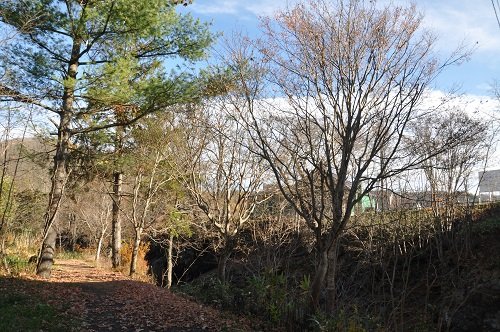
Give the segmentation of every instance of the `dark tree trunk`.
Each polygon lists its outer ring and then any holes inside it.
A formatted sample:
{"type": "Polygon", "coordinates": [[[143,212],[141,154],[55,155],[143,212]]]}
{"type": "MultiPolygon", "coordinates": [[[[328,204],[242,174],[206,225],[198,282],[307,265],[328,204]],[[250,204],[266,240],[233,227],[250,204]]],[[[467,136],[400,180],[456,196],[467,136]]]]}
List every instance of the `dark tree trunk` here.
{"type": "Polygon", "coordinates": [[[77,250],[78,250],[78,231],[76,219],[76,215],[72,213],[71,216],[73,225],[72,226],[72,249],[71,249],[73,252],[77,250]]]}
{"type": "Polygon", "coordinates": [[[44,234],[42,247],[39,253],[39,258],[37,266],[37,275],[48,278],[50,275],[50,271],[53,261],[52,255],[54,254],[57,236],[57,232],[53,228],[53,223],[55,222],[60,204],[63,197],[65,184],[67,180],[67,168],[68,148],[70,136],[69,130],[70,122],[70,118],[69,114],[64,113],[61,115],[60,128],[58,138],[56,154],[54,158],[54,168],[52,178],[52,183],[51,190],[49,194],[49,201],[45,216],[44,234]]]}
{"type": "Polygon", "coordinates": [[[72,252],[76,251],[77,233],[76,220],[76,216],[74,213],[70,213],[69,215],[70,231],[71,232],[70,247],[72,252]]]}
{"type": "Polygon", "coordinates": [[[226,281],[226,276],[227,264],[231,254],[231,250],[226,250],[219,256],[218,263],[217,274],[218,278],[221,283],[225,283],[226,281]]]}
{"type": "Polygon", "coordinates": [[[311,284],[310,294],[310,298],[312,306],[315,310],[319,309],[319,304],[320,300],[321,292],[325,283],[326,278],[328,270],[328,250],[322,250],[319,254],[319,261],[317,265],[315,273],[314,278],[311,284]]]}
{"type": "Polygon", "coordinates": [[[57,217],[57,213],[64,193],[64,188],[67,178],[67,171],[68,147],[70,135],[69,134],[69,116],[63,116],[61,119],[61,126],[67,130],[60,130],[57,149],[54,159],[54,169],[52,177],[52,186],[49,195],[49,202],[45,216],[45,224],[43,236],[43,243],[39,253],[36,274],[46,278],[50,278],[50,270],[52,266],[54,250],[56,246],[57,232],[53,229],[53,225],[57,217]]]}
{"type": "MultiPolygon", "coordinates": [[[[121,264],[121,220],[120,216],[121,202],[121,197],[123,177],[123,173],[119,164],[115,160],[115,170],[113,176],[113,195],[112,218],[112,264],[113,268],[118,268],[121,264]]],[[[114,147],[115,156],[120,157],[122,153],[124,130],[124,126],[118,126],[116,129],[114,147]]],[[[120,114],[116,113],[117,121],[120,117],[120,114]]]]}
{"type": "Polygon", "coordinates": [[[329,314],[333,313],[336,303],[337,293],[337,289],[336,284],[337,282],[336,278],[338,267],[338,251],[339,241],[335,241],[328,253],[328,265],[326,285],[326,312],[329,314]]]}
{"type": "Polygon", "coordinates": [[[119,213],[120,213],[121,196],[122,184],[122,172],[115,172],[113,179],[113,195],[112,218],[112,264],[113,268],[118,268],[121,264],[121,221],[119,213]]]}

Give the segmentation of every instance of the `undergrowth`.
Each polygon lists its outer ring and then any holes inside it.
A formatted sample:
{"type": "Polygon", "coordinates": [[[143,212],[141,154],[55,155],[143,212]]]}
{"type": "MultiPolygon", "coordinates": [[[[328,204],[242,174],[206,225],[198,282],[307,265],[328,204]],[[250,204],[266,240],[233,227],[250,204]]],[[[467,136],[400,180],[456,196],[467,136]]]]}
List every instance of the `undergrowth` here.
{"type": "MultiPolygon", "coordinates": [[[[391,330],[400,314],[402,326],[409,331],[424,331],[436,329],[436,323],[420,312],[422,300],[429,306],[434,305],[439,306],[439,288],[430,286],[425,288],[424,280],[447,283],[454,278],[467,284],[477,282],[473,277],[477,271],[462,261],[461,269],[451,267],[434,275],[429,271],[425,274],[416,271],[422,266],[435,266],[439,262],[432,253],[434,241],[430,241],[421,250],[409,251],[412,256],[406,262],[403,255],[397,258],[403,263],[394,263],[393,268],[395,272],[405,276],[403,272],[408,271],[409,278],[405,284],[403,279],[395,279],[397,288],[405,286],[417,295],[429,293],[432,298],[408,298],[407,311],[400,313],[396,304],[395,308],[389,307],[389,303],[382,297],[385,293],[381,290],[371,298],[372,303],[367,302],[365,298],[370,285],[362,283],[363,275],[359,274],[358,279],[340,278],[355,283],[359,279],[357,299],[349,297],[348,288],[351,284],[345,284],[344,296],[334,310],[328,314],[310,309],[308,298],[311,282],[306,270],[299,268],[288,273],[266,272],[256,275],[241,275],[229,277],[227,283],[220,283],[213,273],[207,274],[186,284],[177,287],[177,291],[187,294],[204,303],[223,309],[262,319],[270,326],[285,328],[289,331],[343,331],[354,332],[391,330]],[[384,313],[376,303],[385,303],[388,309],[384,313]]],[[[472,243],[488,242],[484,246],[494,252],[498,250],[493,239],[500,230],[500,218],[495,212],[476,220],[470,224],[472,243]]],[[[380,282],[376,275],[380,268],[376,265],[369,265],[370,261],[358,261],[353,250],[344,255],[352,258],[344,264],[344,273],[355,271],[365,271],[370,274],[370,282],[380,282]]],[[[480,264],[498,269],[500,260],[493,255],[480,264]]],[[[452,262],[456,253],[448,243],[444,252],[445,258],[452,262]]],[[[455,241],[465,241],[461,234],[467,230],[464,223],[464,227],[457,229],[455,241]]],[[[461,292],[460,284],[453,284],[450,291],[461,292]]],[[[406,295],[395,293],[395,300],[406,295]]],[[[439,310],[431,314],[439,316],[439,310]]],[[[411,244],[412,238],[406,240],[411,244]]]]}
{"type": "Polygon", "coordinates": [[[83,259],[84,257],[84,253],[78,250],[72,251],[67,251],[64,250],[57,252],[54,258],[57,259],[83,259]]]}
{"type": "Polygon", "coordinates": [[[356,311],[342,312],[334,316],[329,316],[320,312],[313,314],[308,299],[308,295],[310,283],[309,277],[305,277],[301,280],[291,282],[283,273],[270,272],[259,275],[248,277],[242,281],[222,283],[213,275],[207,275],[190,283],[179,286],[173,290],[189,295],[206,304],[221,309],[253,317],[258,317],[264,321],[264,330],[271,328],[281,327],[289,331],[347,331],[351,332],[374,331],[374,321],[365,317],[356,311]]]}
{"type": "MultiPolygon", "coordinates": [[[[4,262],[2,262],[2,268],[5,261],[9,271],[11,275],[16,276],[23,274],[28,274],[33,272],[35,267],[36,261],[30,260],[30,258],[23,255],[13,254],[7,254],[4,258],[4,262]]],[[[3,271],[6,272],[8,271],[3,271]]]]}

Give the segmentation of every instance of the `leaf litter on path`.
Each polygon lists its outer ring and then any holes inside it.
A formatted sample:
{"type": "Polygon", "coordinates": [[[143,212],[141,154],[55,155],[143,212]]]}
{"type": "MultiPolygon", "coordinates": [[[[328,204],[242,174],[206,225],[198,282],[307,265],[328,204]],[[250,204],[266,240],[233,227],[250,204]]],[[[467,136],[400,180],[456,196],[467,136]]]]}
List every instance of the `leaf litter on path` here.
{"type": "Polygon", "coordinates": [[[252,331],[246,319],[230,316],[212,308],[200,304],[152,284],[134,280],[120,273],[97,268],[82,260],[74,259],[70,260],[57,260],[54,266],[51,279],[47,280],[32,276],[24,276],[24,282],[12,283],[10,287],[17,287],[21,293],[36,295],[60,312],[63,316],[72,318],[80,325],[74,327],[73,331],[157,331],[184,332],[207,331],[252,331]]]}

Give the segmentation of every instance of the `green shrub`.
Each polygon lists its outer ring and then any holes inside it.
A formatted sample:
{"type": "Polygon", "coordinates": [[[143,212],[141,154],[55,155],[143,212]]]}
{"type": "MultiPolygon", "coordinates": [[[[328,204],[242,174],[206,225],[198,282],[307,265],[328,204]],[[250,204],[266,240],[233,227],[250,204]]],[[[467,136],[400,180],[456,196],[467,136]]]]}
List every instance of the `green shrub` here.
{"type": "Polygon", "coordinates": [[[197,280],[183,285],[178,288],[181,292],[194,297],[204,303],[212,305],[219,308],[232,308],[234,303],[232,302],[234,288],[229,283],[223,284],[213,275],[208,275],[197,280]]]}
{"type": "Polygon", "coordinates": [[[271,272],[252,277],[248,282],[247,291],[245,293],[247,296],[245,303],[254,313],[264,313],[267,319],[274,323],[284,319],[286,314],[290,311],[291,307],[293,306],[288,295],[287,277],[282,273],[275,273],[271,272]]]}

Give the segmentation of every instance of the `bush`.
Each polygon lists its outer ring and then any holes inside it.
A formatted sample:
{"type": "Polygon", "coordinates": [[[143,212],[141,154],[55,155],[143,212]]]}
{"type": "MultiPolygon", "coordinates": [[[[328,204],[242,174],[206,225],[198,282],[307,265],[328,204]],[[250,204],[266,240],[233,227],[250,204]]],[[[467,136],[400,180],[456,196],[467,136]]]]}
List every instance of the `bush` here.
{"type": "Polygon", "coordinates": [[[213,273],[208,273],[208,274],[198,279],[183,285],[178,289],[183,293],[192,296],[204,303],[214,306],[220,309],[229,309],[234,308],[234,304],[233,300],[234,296],[238,290],[233,287],[228,283],[225,284],[221,283],[213,273]]]}
{"type": "Polygon", "coordinates": [[[287,292],[287,280],[284,274],[280,273],[266,273],[250,278],[248,286],[247,299],[247,306],[252,310],[265,314],[270,321],[275,323],[283,319],[289,311],[291,306],[287,292]]]}

